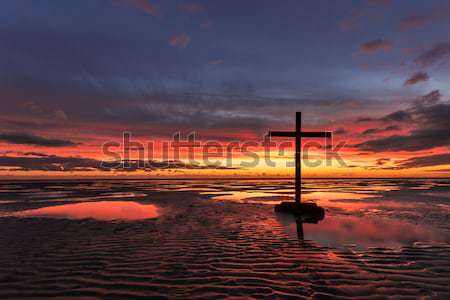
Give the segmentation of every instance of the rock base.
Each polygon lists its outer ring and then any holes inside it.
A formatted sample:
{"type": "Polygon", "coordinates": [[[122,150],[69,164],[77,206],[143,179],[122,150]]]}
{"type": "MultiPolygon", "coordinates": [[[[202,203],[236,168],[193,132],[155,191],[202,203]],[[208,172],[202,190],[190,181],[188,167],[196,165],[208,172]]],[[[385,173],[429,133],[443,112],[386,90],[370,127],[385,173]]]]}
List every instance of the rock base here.
{"type": "Polygon", "coordinates": [[[323,208],[314,203],[306,203],[286,202],[282,202],[275,206],[275,212],[280,213],[287,213],[292,214],[298,219],[302,220],[304,222],[317,223],[325,218],[325,212],[323,208]]]}

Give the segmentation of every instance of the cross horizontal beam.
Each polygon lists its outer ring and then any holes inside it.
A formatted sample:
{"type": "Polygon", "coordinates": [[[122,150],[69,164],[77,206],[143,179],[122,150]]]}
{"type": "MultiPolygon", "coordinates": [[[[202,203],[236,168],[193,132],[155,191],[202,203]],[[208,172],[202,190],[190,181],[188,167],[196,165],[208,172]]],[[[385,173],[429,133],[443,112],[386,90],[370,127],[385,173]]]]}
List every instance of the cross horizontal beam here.
{"type": "MultiPolygon", "coordinates": [[[[332,132],[300,132],[300,136],[303,138],[331,138],[332,136],[332,132]]],[[[269,131],[268,136],[279,137],[296,137],[296,132],[294,131],[269,131]]]]}

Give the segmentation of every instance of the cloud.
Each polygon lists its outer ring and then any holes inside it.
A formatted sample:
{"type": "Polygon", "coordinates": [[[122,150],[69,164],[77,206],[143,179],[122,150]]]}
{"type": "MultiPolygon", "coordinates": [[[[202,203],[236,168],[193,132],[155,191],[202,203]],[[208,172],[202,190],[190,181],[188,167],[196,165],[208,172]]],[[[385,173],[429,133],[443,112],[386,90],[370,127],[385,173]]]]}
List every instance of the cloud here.
{"type": "Polygon", "coordinates": [[[412,120],[412,118],[410,112],[404,110],[400,110],[389,114],[385,116],[378,120],[380,120],[386,122],[391,122],[389,121],[398,122],[411,122],[412,120]]]}
{"type": "Polygon", "coordinates": [[[66,114],[63,110],[59,109],[50,108],[38,103],[35,101],[26,101],[22,103],[21,102],[20,106],[23,110],[34,115],[34,116],[38,116],[43,118],[52,120],[57,121],[67,121],[68,119],[67,115],[66,114]]]}
{"type": "Polygon", "coordinates": [[[415,157],[409,158],[398,163],[397,168],[403,169],[404,168],[415,168],[426,167],[444,165],[450,165],[450,154],[446,153],[444,154],[438,154],[427,156],[415,157]]]}
{"type": "Polygon", "coordinates": [[[63,172],[84,171],[93,171],[97,170],[102,171],[125,171],[130,172],[138,170],[152,171],[166,169],[235,169],[237,168],[231,167],[209,165],[202,165],[190,164],[179,161],[146,161],[138,160],[122,161],[104,162],[95,159],[78,157],[64,157],[52,155],[48,156],[37,157],[21,156],[0,156],[0,167],[7,168],[12,168],[19,169],[23,171],[59,171],[63,172]]]}
{"type": "Polygon", "coordinates": [[[171,36],[169,40],[169,44],[174,47],[183,48],[184,48],[188,45],[190,41],[190,37],[185,33],[178,33],[180,34],[175,34],[171,36]]]}
{"type": "Polygon", "coordinates": [[[401,20],[400,25],[400,29],[403,30],[407,30],[419,28],[423,27],[425,24],[429,19],[427,16],[411,16],[401,20]]]}
{"type": "Polygon", "coordinates": [[[417,83],[421,82],[425,82],[429,80],[429,77],[427,73],[422,71],[420,71],[413,74],[413,75],[404,82],[404,86],[417,84],[417,83]]]}
{"type": "Polygon", "coordinates": [[[392,46],[393,46],[391,42],[383,39],[376,39],[371,41],[370,41],[360,45],[359,49],[359,53],[364,54],[371,54],[382,50],[386,52],[387,51],[391,50],[392,46]]]}
{"type": "Polygon", "coordinates": [[[178,6],[179,11],[186,14],[193,15],[200,13],[204,11],[204,6],[201,4],[193,2],[182,2],[184,3],[180,3],[178,6]]]}
{"type": "Polygon", "coordinates": [[[389,158],[381,158],[376,160],[376,165],[379,166],[385,165],[387,163],[392,159],[389,158]]]}
{"type": "Polygon", "coordinates": [[[149,2],[148,0],[113,0],[113,3],[116,5],[126,6],[140,10],[152,16],[156,16],[160,15],[160,10],[158,6],[149,2]]]}
{"type": "Polygon", "coordinates": [[[100,170],[101,162],[93,159],[74,157],[47,156],[39,157],[17,156],[15,157],[7,156],[0,156],[0,167],[18,168],[25,171],[73,171],[82,168],[83,170],[90,169],[94,170],[99,168],[100,170]]]}
{"type": "Polygon", "coordinates": [[[338,128],[334,133],[334,134],[339,135],[344,135],[348,133],[348,131],[343,128],[338,128]]]}
{"type": "Polygon", "coordinates": [[[440,43],[435,46],[431,49],[422,54],[415,59],[414,62],[423,66],[428,66],[433,64],[446,57],[450,52],[450,43],[440,43]]]}
{"type": "Polygon", "coordinates": [[[125,107],[116,103],[107,103],[107,112],[102,106],[103,111],[99,109],[94,116],[97,122],[110,122],[128,124],[135,124],[148,128],[153,125],[157,128],[161,128],[161,134],[166,135],[182,128],[195,131],[212,130],[225,131],[217,134],[215,138],[220,138],[221,133],[227,136],[236,136],[243,131],[261,134],[265,133],[268,129],[278,129],[291,128],[295,123],[293,111],[304,111],[306,115],[305,120],[309,126],[324,126],[339,110],[341,119],[351,117],[355,112],[368,111],[374,104],[348,99],[329,100],[325,99],[297,99],[248,96],[239,96],[242,92],[237,88],[224,95],[195,93],[191,94],[154,94],[132,101],[125,107]],[[320,113],[321,118],[311,118],[307,115],[320,113]]]}
{"type": "Polygon", "coordinates": [[[400,127],[396,125],[392,125],[384,128],[373,128],[367,129],[361,134],[365,135],[368,135],[373,134],[386,132],[400,130],[400,127]]]}
{"type": "Polygon", "coordinates": [[[377,122],[411,122],[412,118],[410,112],[402,110],[398,110],[400,111],[393,112],[386,115],[380,118],[362,117],[357,119],[355,123],[377,122]]]}
{"type": "MultiPolygon", "coordinates": [[[[360,149],[366,151],[378,152],[395,151],[416,151],[432,149],[438,147],[445,147],[450,145],[450,115],[450,103],[438,103],[430,105],[416,105],[407,112],[403,111],[395,112],[389,115],[407,116],[410,122],[418,125],[407,135],[395,135],[383,138],[370,140],[364,142],[356,145],[360,149]]],[[[406,121],[406,116],[401,118],[406,121]]]]}
{"type": "Polygon", "coordinates": [[[75,146],[79,144],[73,142],[69,140],[54,139],[50,139],[38,136],[32,134],[22,133],[0,133],[0,140],[12,144],[22,144],[39,146],[48,147],[60,147],[75,146]]]}
{"type": "Polygon", "coordinates": [[[450,13],[450,6],[446,5],[448,6],[438,8],[434,10],[427,14],[410,16],[401,20],[399,26],[401,30],[409,30],[421,28],[425,26],[428,23],[447,17],[450,13]]]}
{"type": "Polygon", "coordinates": [[[359,118],[354,122],[359,123],[372,122],[377,120],[375,118],[365,117],[361,117],[359,118]]]}
{"type": "Polygon", "coordinates": [[[30,156],[45,157],[49,156],[48,154],[39,152],[27,152],[22,154],[25,156],[30,156]]]}
{"type": "Polygon", "coordinates": [[[215,60],[210,60],[208,63],[208,64],[213,65],[220,65],[224,63],[224,60],[222,59],[213,59],[215,60]]]}
{"type": "Polygon", "coordinates": [[[437,103],[442,98],[442,94],[438,91],[440,90],[433,90],[433,91],[423,96],[415,102],[417,106],[418,105],[433,105],[437,103]]]}

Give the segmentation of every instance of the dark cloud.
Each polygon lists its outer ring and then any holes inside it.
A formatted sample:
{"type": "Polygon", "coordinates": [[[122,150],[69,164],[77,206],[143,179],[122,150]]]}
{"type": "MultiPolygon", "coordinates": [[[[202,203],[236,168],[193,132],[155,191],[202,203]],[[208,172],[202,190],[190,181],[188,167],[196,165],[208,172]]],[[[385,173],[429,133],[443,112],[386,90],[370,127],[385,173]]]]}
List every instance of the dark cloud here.
{"type": "Polygon", "coordinates": [[[384,131],[393,131],[402,129],[398,126],[396,125],[393,125],[389,126],[385,128],[384,127],[384,131]]]}
{"type": "Polygon", "coordinates": [[[413,85],[420,82],[425,82],[429,80],[429,76],[426,72],[420,71],[413,74],[413,75],[404,82],[404,86],[411,85],[413,85]]]}
{"type": "Polygon", "coordinates": [[[360,53],[365,54],[369,54],[374,53],[381,50],[388,51],[392,48],[392,43],[389,41],[382,39],[377,39],[365,43],[361,45],[360,44],[359,51],[360,53]]]}
{"type": "Polygon", "coordinates": [[[354,122],[358,123],[362,123],[375,121],[378,119],[367,117],[361,117],[359,118],[354,122]]]}
{"type": "Polygon", "coordinates": [[[235,138],[243,132],[256,134],[260,136],[268,130],[292,128],[295,123],[295,115],[291,112],[301,111],[305,112],[304,125],[312,127],[322,127],[329,126],[329,119],[335,119],[337,111],[339,120],[351,118],[356,114],[364,115],[375,110],[386,110],[388,106],[385,102],[369,101],[349,99],[322,99],[261,97],[249,95],[239,85],[230,88],[228,94],[186,93],[173,93],[153,92],[143,96],[126,98],[112,97],[94,97],[74,96],[70,98],[51,96],[36,102],[42,107],[48,107],[57,102],[61,109],[68,112],[69,121],[59,120],[49,120],[44,117],[32,115],[27,111],[23,111],[21,106],[17,109],[18,104],[11,101],[5,107],[11,112],[0,117],[0,124],[5,132],[19,132],[25,129],[30,132],[54,132],[54,128],[64,128],[68,133],[72,130],[80,130],[80,126],[85,126],[91,132],[102,136],[117,135],[118,130],[131,130],[135,136],[168,137],[174,132],[181,130],[198,132],[202,138],[207,134],[216,140],[231,136],[235,138]]]}
{"type": "Polygon", "coordinates": [[[39,152],[26,152],[22,154],[25,156],[32,156],[41,157],[45,157],[49,156],[48,154],[39,152]]]}
{"type": "Polygon", "coordinates": [[[64,157],[52,155],[48,156],[37,157],[21,156],[0,156],[0,167],[19,169],[25,171],[60,171],[64,172],[83,171],[92,171],[96,170],[103,171],[134,171],[139,170],[152,171],[164,169],[236,169],[232,167],[216,166],[205,166],[185,163],[180,161],[144,161],[134,160],[119,162],[104,162],[94,159],[78,157],[64,157]]]}
{"type": "Polygon", "coordinates": [[[444,58],[450,53],[450,43],[442,43],[435,46],[431,49],[422,54],[415,59],[414,62],[423,66],[428,66],[435,63],[444,58]]]}
{"type": "Polygon", "coordinates": [[[26,101],[22,103],[21,102],[20,106],[24,111],[24,112],[32,114],[34,116],[38,116],[44,118],[48,120],[61,121],[67,121],[68,119],[67,115],[66,114],[63,110],[59,109],[50,108],[43,106],[38,103],[34,101],[26,101]]]}
{"type": "Polygon", "coordinates": [[[338,128],[335,132],[334,130],[334,134],[339,135],[344,135],[348,133],[348,131],[343,128],[338,128]]]}
{"type": "Polygon", "coordinates": [[[39,157],[19,156],[15,157],[9,156],[0,156],[0,167],[18,168],[25,171],[73,171],[79,168],[95,170],[96,169],[100,169],[101,165],[101,162],[93,159],[74,157],[47,156],[39,157]]]}
{"type": "Polygon", "coordinates": [[[389,158],[381,158],[376,160],[376,165],[379,166],[385,165],[387,163],[392,159],[389,158]]]}
{"type": "Polygon", "coordinates": [[[433,91],[423,96],[419,99],[416,101],[416,105],[432,105],[437,103],[442,98],[442,94],[438,91],[440,90],[433,90],[433,91]]]}
{"type": "MultiPolygon", "coordinates": [[[[294,116],[293,111],[305,111],[305,123],[311,126],[322,126],[328,122],[328,116],[334,116],[337,110],[341,111],[340,115],[343,119],[350,116],[356,111],[367,111],[367,104],[352,100],[299,99],[290,99],[249,96],[201,94],[154,94],[128,101],[127,107],[118,102],[112,101],[101,103],[98,107],[91,103],[90,112],[97,112],[91,116],[82,115],[98,122],[110,122],[151,127],[153,125],[166,130],[166,132],[160,132],[165,135],[169,132],[180,129],[200,131],[208,129],[222,130],[227,129],[230,135],[245,130],[263,134],[269,129],[292,127],[294,123],[294,116]],[[311,118],[313,114],[317,115],[320,111],[321,118],[311,118]]],[[[147,134],[155,134],[156,132],[149,132],[147,134]]]]}
{"type": "Polygon", "coordinates": [[[362,132],[363,135],[368,135],[377,133],[382,131],[382,129],[372,128],[368,129],[367,129],[362,132]]]}
{"type": "Polygon", "coordinates": [[[410,158],[399,162],[397,166],[399,168],[413,168],[426,167],[444,165],[450,165],[450,154],[446,153],[448,154],[439,154],[427,156],[415,157],[410,158]]]}
{"type": "Polygon", "coordinates": [[[379,119],[380,120],[386,122],[391,122],[389,121],[398,122],[408,122],[412,121],[411,113],[403,110],[401,110],[389,114],[379,119]]]}
{"type": "Polygon", "coordinates": [[[38,136],[32,134],[22,133],[0,133],[0,141],[2,141],[13,144],[22,144],[39,146],[48,147],[60,147],[75,146],[79,144],[73,142],[69,140],[54,139],[50,139],[38,136]]]}
{"type": "Polygon", "coordinates": [[[361,134],[366,135],[375,134],[380,133],[392,131],[400,130],[400,127],[396,125],[392,125],[384,128],[373,128],[367,129],[361,134]]]}
{"type": "Polygon", "coordinates": [[[416,105],[407,112],[403,111],[396,112],[383,118],[395,116],[394,119],[401,120],[408,120],[417,126],[407,135],[396,135],[384,138],[370,140],[362,143],[356,146],[361,150],[377,152],[392,151],[417,151],[431,149],[437,147],[444,147],[450,145],[450,103],[439,103],[432,105],[416,105]]]}

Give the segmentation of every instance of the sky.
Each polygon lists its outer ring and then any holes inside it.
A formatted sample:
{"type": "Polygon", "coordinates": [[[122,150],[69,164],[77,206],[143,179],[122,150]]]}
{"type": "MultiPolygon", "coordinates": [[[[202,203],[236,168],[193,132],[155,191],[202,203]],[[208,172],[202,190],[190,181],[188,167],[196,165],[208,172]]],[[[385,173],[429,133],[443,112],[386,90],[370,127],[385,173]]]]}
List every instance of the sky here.
{"type": "Polygon", "coordinates": [[[333,145],[311,146],[304,140],[303,157],[320,159],[321,165],[304,164],[303,172],[306,177],[450,177],[450,3],[446,1],[381,0],[341,1],[210,0],[206,1],[144,0],[97,0],[61,1],[4,0],[0,5],[0,98],[0,177],[87,177],[92,176],[201,177],[290,177],[295,171],[284,163],[293,157],[292,147],[283,153],[276,146],[269,151],[277,166],[270,166],[264,158],[268,155],[261,143],[268,130],[290,130],[294,128],[296,111],[303,111],[303,129],[333,132],[333,145]],[[168,154],[163,147],[178,131],[183,139],[192,132],[201,146],[194,149],[194,156],[203,158],[205,144],[216,143],[222,148],[208,159],[189,160],[186,148],[178,158],[168,154]],[[329,150],[343,158],[327,164],[324,160],[329,150]],[[124,133],[131,135],[132,147],[124,143],[124,133]],[[112,160],[128,161],[128,168],[114,164],[112,160]],[[228,147],[232,141],[239,144],[235,149],[228,147]],[[154,146],[149,156],[149,142],[154,146]],[[250,153],[258,154],[258,162],[250,153]]]}

